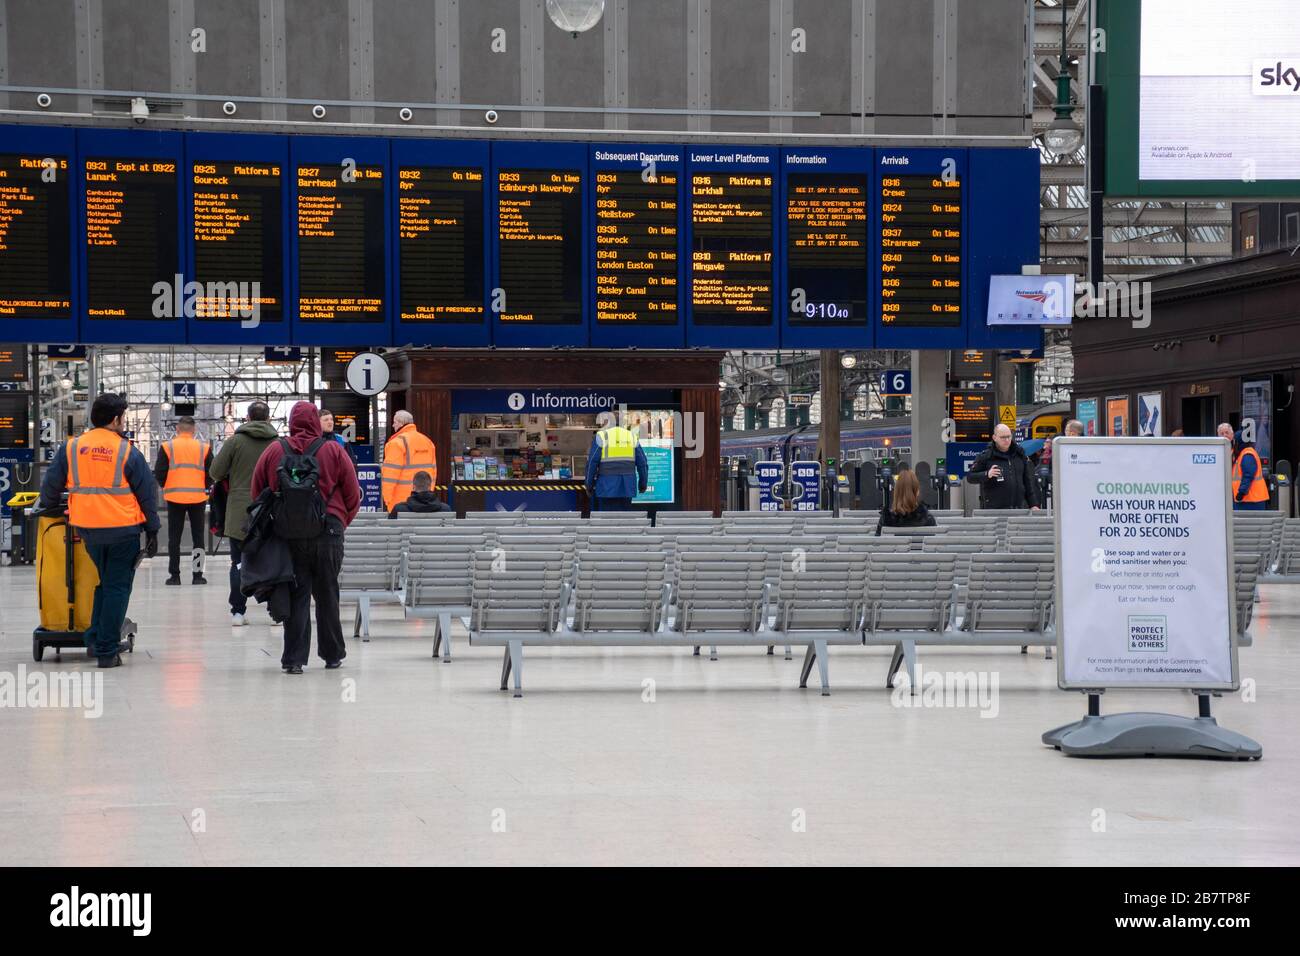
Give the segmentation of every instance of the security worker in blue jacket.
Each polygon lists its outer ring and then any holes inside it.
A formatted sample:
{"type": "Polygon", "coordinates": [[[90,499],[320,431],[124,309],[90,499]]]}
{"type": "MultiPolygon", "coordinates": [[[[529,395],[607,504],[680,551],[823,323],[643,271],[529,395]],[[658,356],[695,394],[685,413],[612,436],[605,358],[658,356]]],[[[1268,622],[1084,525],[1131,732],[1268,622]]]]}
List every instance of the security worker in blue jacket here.
{"type": "Polygon", "coordinates": [[[646,491],[648,483],[648,463],[636,432],[613,422],[595,433],[588,455],[585,482],[592,511],[630,511],[633,496],[646,491]]]}

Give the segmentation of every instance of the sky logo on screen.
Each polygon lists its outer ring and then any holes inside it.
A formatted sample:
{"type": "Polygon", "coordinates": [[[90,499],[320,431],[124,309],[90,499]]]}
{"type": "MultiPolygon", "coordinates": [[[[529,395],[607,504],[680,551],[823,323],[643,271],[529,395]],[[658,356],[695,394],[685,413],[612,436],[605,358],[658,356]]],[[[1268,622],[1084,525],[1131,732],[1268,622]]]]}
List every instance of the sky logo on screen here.
{"type": "Polygon", "coordinates": [[[1192,464],[1217,464],[1217,455],[1213,453],[1201,453],[1192,455],[1192,464]]]}
{"type": "Polygon", "coordinates": [[[1287,58],[1297,60],[1296,66],[1286,60],[1271,59],[1267,60],[1256,59],[1253,64],[1253,95],[1270,96],[1300,94],[1300,58],[1287,58]]]}

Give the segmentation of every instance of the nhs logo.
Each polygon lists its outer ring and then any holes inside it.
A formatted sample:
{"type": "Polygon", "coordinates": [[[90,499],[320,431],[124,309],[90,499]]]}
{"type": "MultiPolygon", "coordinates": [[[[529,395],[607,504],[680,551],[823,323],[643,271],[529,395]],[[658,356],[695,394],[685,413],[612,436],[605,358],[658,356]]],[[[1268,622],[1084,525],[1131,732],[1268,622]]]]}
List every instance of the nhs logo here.
{"type": "Polygon", "coordinates": [[[1217,464],[1217,455],[1212,453],[1208,453],[1206,454],[1192,454],[1192,464],[1217,464]]]}

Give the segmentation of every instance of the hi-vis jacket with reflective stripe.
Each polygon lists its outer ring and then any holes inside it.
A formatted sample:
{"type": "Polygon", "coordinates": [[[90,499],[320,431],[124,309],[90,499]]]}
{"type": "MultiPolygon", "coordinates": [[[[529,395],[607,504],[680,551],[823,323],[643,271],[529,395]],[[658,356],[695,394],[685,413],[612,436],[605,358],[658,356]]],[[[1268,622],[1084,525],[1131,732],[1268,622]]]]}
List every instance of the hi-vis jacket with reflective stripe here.
{"type": "Polygon", "coordinates": [[[436,452],[434,442],[418,431],[414,423],[408,423],[393,434],[385,445],[381,472],[383,500],[386,510],[390,511],[399,503],[406,500],[411,494],[413,477],[417,471],[428,471],[435,485],[437,481],[436,452]]]}
{"type": "Polygon", "coordinates": [[[130,442],[110,429],[95,428],[66,443],[68,504],[69,520],[74,527],[95,529],[128,527],[146,524],[145,516],[124,474],[125,461],[131,450],[130,442]]]}
{"type": "Polygon", "coordinates": [[[1244,447],[1232,465],[1232,489],[1234,499],[1248,503],[1268,501],[1270,496],[1266,480],[1263,475],[1262,461],[1254,447],[1244,447]],[[1253,463],[1253,468],[1243,470],[1242,459],[1250,459],[1253,463]],[[1245,494],[1241,495],[1240,486],[1243,480],[1249,480],[1245,494]]]}
{"type": "Polygon", "coordinates": [[[636,432],[619,426],[612,426],[600,430],[594,436],[588,459],[585,482],[591,494],[598,498],[630,499],[646,489],[648,480],[648,463],[636,432]]]}
{"type": "Polygon", "coordinates": [[[209,455],[210,445],[190,435],[178,434],[172,439],[163,443],[162,448],[167,458],[167,472],[163,490],[163,497],[167,502],[179,504],[199,504],[207,500],[205,463],[209,455]]]}

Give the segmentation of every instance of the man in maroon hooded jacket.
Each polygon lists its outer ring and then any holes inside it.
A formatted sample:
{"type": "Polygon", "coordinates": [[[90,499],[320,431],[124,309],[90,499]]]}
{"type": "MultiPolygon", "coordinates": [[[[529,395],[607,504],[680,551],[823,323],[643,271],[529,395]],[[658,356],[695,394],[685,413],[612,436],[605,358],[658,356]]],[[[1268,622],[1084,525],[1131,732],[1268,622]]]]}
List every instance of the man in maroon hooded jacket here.
{"type": "MultiPolygon", "coordinates": [[[[318,487],[326,507],[326,532],[316,538],[289,541],[295,579],[291,590],[290,613],[284,625],[283,669],[289,674],[301,674],[310,654],[310,608],[313,597],[316,604],[318,652],[330,670],[339,667],[346,654],[339,613],[339,573],[344,551],[344,530],[358,513],[361,495],[355,469],[345,449],[337,442],[327,441],[315,453],[320,474],[318,487]]],[[[322,433],[319,408],[304,400],[295,404],[290,412],[288,445],[302,454],[322,433]]],[[[280,440],[266,447],[255,467],[250,487],[254,501],[265,488],[278,489],[278,466],[285,451],[280,440]]]]}

